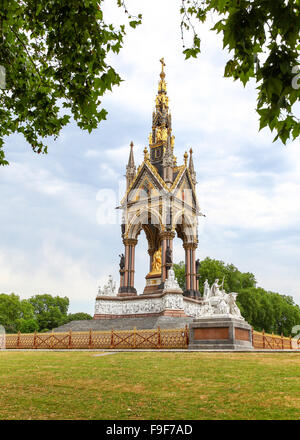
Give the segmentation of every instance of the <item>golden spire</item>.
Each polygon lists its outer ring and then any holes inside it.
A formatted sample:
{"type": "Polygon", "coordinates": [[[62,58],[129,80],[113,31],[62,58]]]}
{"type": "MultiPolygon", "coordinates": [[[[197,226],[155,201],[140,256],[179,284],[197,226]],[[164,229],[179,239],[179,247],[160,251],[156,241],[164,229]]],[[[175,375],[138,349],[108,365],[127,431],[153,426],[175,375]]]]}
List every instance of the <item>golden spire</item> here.
{"type": "MultiPolygon", "coordinates": [[[[171,133],[171,116],[169,112],[169,99],[167,95],[166,89],[165,74],[164,69],[165,65],[164,58],[160,58],[161,65],[160,80],[158,86],[158,92],[156,96],[155,103],[155,110],[152,117],[152,130],[149,136],[149,145],[151,148],[154,144],[156,147],[158,143],[164,144],[164,147],[170,141],[171,133]]],[[[162,155],[159,156],[162,158],[162,155]]]]}

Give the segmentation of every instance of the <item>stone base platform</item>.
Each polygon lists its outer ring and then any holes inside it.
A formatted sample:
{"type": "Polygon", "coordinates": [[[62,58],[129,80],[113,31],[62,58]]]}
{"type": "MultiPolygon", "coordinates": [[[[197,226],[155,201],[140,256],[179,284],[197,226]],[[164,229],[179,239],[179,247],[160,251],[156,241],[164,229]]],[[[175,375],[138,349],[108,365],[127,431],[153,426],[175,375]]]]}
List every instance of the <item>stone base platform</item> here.
{"type": "Polygon", "coordinates": [[[147,316],[149,317],[125,318],[127,317],[112,319],[97,319],[77,321],[73,321],[54,329],[54,332],[68,332],[69,330],[76,331],[87,331],[91,330],[96,331],[104,331],[113,329],[116,330],[132,330],[135,326],[137,330],[150,329],[157,329],[158,326],[162,329],[178,329],[183,328],[188,325],[193,321],[193,317],[188,317],[180,318],[182,317],[159,316],[147,316]]]}
{"type": "Polygon", "coordinates": [[[192,349],[229,350],[253,350],[252,339],[252,328],[246,321],[229,316],[212,317],[194,319],[190,326],[190,336],[188,350],[192,349]]]}
{"type": "Polygon", "coordinates": [[[190,298],[184,297],[180,288],[169,290],[165,290],[159,293],[147,294],[138,295],[134,297],[130,296],[109,296],[99,295],[96,299],[94,319],[99,320],[132,318],[168,316],[176,318],[183,317],[189,317],[196,318],[200,316],[202,307],[202,301],[190,298]]]}

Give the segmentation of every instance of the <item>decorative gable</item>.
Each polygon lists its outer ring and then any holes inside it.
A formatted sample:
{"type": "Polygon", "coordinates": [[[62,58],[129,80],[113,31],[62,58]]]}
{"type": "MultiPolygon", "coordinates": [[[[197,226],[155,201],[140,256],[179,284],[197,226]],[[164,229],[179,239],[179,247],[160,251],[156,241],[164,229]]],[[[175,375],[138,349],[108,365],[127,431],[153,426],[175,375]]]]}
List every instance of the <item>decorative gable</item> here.
{"type": "Polygon", "coordinates": [[[121,202],[122,205],[126,203],[135,202],[152,197],[159,197],[161,190],[165,189],[165,185],[163,181],[152,165],[148,162],[144,162],[140,168],[135,178],[129,188],[125,196],[121,202]]]}
{"type": "Polygon", "coordinates": [[[178,180],[176,185],[174,189],[173,189],[175,197],[180,200],[192,207],[196,209],[197,209],[197,200],[195,192],[195,189],[190,176],[187,168],[184,168],[184,169],[180,175],[178,176],[178,180]]]}

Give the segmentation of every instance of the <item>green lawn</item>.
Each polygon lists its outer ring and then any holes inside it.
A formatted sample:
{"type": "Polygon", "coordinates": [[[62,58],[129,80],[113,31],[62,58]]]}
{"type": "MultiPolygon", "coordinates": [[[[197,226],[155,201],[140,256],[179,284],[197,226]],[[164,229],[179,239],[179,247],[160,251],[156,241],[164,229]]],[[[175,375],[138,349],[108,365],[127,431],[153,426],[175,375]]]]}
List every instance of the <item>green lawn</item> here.
{"type": "Polygon", "coordinates": [[[300,354],[241,353],[123,353],[97,357],[95,352],[51,352],[0,352],[0,419],[172,419],[300,419],[300,354]]]}

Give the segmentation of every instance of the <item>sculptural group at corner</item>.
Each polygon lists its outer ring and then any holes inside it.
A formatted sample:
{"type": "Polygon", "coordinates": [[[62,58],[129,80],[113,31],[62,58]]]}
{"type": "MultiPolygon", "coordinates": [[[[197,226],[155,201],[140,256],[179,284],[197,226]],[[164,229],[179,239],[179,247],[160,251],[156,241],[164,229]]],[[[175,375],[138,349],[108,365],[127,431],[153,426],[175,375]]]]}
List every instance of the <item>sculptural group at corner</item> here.
{"type": "Polygon", "coordinates": [[[113,281],[112,275],[109,275],[108,283],[107,284],[102,287],[104,288],[99,287],[98,291],[98,295],[109,296],[115,296],[116,294],[116,282],[113,281]]]}
{"type": "Polygon", "coordinates": [[[244,319],[241,315],[241,313],[236,303],[237,293],[231,292],[227,294],[223,288],[224,280],[220,285],[217,278],[210,288],[207,278],[204,283],[203,306],[201,310],[201,316],[226,315],[231,315],[235,317],[240,319],[244,319]]]}

